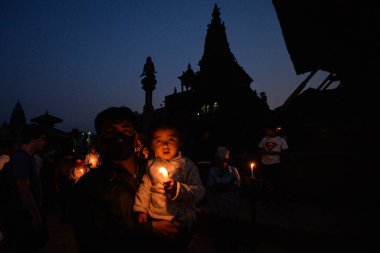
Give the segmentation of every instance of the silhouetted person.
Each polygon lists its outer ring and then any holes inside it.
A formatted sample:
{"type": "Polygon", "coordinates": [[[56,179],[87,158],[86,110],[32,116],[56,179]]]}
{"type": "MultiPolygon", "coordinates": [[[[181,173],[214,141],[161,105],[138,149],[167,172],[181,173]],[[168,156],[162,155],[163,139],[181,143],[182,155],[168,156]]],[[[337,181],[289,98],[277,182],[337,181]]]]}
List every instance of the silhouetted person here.
{"type": "Polygon", "coordinates": [[[101,158],[100,153],[99,153],[94,145],[93,144],[90,148],[89,152],[87,153],[85,157],[84,164],[90,168],[91,169],[93,169],[99,167],[101,163],[101,158]]]}
{"type": "Polygon", "coordinates": [[[134,153],[135,139],[137,120],[136,114],[127,107],[110,107],[97,114],[95,121],[95,127],[97,134],[99,151],[103,158],[103,164],[98,168],[91,170],[78,180],[73,189],[72,214],[72,221],[79,252],[144,252],[144,247],[149,245],[148,238],[152,238],[153,234],[174,237],[178,235],[178,227],[169,221],[149,221],[143,224],[137,224],[132,208],[136,192],[141,182],[142,177],[146,169],[146,163],[137,159],[134,153]]]}
{"type": "Polygon", "coordinates": [[[71,222],[70,204],[71,190],[72,192],[73,182],[70,177],[70,173],[71,169],[74,164],[74,157],[70,154],[66,154],[58,158],[57,165],[57,184],[58,198],[61,210],[61,220],[64,222],[71,222]]]}
{"type": "Polygon", "coordinates": [[[12,252],[37,252],[44,246],[48,239],[48,233],[45,221],[45,215],[43,209],[43,195],[40,177],[38,173],[36,162],[34,158],[35,153],[42,150],[46,142],[46,133],[40,126],[32,124],[26,126],[22,133],[22,146],[14,152],[9,163],[10,175],[8,184],[9,188],[9,198],[6,209],[5,218],[5,234],[12,252]]]}
{"type": "Polygon", "coordinates": [[[210,131],[207,129],[203,129],[193,145],[190,148],[189,152],[189,157],[197,164],[201,177],[203,184],[206,185],[207,183],[209,170],[214,161],[214,155],[217,147],[216,143],[212,137],[210,131]]]}
{"type": "Polygon", "coordinates": [[[3,232],[2,233],[3,228],[5,205],[5,201],[8,196],[7,189],[7,180],[8,172],[10,157],[13,152],[12,146],[11,143],[7,142],[1,142],[0,145],[1,145],[0,150],[0,252],[2,251],[3,247],[4,244],[5,246],[5,240],[3,232]]]}
{"type": "Polygon", "coordinates": [[[147,146],[143,146],[141,152],[140,159],[143,159],[147,161],[148,160],[154,157],[153,151],[147,146]]]}
{"type": "Polygon", "coordinates": [[[214,224],[216,252],[238,252],[238,242],[239,222],[238,218],[240,206],[240,176],[236,168],[228,164],[229,160],[229,150],[225,147],[218,147],[215,155],[214,166],[209,170],[208,181],[209,200],[208,204],[214,216],[214,224]]]}
{"type": "Polygon", "coordinates": [[[73,166],[70,171],[70,177],[73,183],[73,184],[77,183],[79,179],[83,176],[84,176],[84,174],[88,173],[90,169],[86,166],[85,165],[83,161],[79,158],[77,158],[73,166]]]}
{"type": "Polygon", "coordinates": [[[288,149],[288,145],[285,139],[280,136],[278,136],[274,127],[267,127],[265,130],[265,135],[260,141],[258,146],[260,151],[261,157],[260,174],[262,181],[261,200],[265,208],[268,205],[279,205],[283,201],[282,197],[285,197],[281,194],[282,188],[281,176],[282,170],[281,155],[285,153],[288,149]]]}
{"type": "Polygon", "coordinates": [[[9,143],[4,143],[6,142],[2,143],[1,142],[0,153],[0,171],[1,171],[5,163],[9,162],[10,158],[10,156],[12,153],[12,145],[9,143]]]}
{"type": "Polygon", "coordinates": [[[153,151],[151,149],[147,143],[146,137],[142,134],[138,134],[136,138],[135,151],[135,155],[140,159],[148,160],[149,159],[153,157],[154,157],[153,151]]]}

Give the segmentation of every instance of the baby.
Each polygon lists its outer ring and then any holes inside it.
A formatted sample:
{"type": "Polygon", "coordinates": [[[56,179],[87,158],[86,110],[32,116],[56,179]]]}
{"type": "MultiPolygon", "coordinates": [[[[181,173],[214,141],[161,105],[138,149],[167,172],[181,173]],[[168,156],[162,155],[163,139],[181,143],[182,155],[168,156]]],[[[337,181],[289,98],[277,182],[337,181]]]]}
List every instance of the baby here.
{"type": "Polygon", "coordinates": [[[189,233],[196,218],[196,205],[203,197],[205,193],[205,189],[202,184],[198,169],[194,162],[182,154],[180,150],[181,140],[179,130],[174,124],[168,123],[159,123],[151,131],[151,144],[155,157],[149,160],[146,173],[143,177],[142,181],[137,192],[133,209],[137,214],[137,221],[140,223],[146,222],[151,219],[165,220],[175,222],[180,225],[180,230],[184,235],[189,233]]]}

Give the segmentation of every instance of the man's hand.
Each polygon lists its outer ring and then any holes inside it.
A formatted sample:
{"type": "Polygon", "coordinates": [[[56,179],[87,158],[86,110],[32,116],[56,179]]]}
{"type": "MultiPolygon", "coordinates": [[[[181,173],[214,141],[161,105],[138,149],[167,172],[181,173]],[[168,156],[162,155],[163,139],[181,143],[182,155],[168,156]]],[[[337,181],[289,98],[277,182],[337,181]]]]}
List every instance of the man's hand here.
{"type": "Polygon", "coordinates": [[[147,222],[148,218],[147,220],[147,214],[143,213],[139,213],[137,217],[137,222],[140,224],[146,222],[147,222]]]}
{"type": "Polygon", "coordinates": [[[164,184],[164,188],[165,192],[168,196],[172,198],[173,197],[176,195],[177,187],[177,182],[175,180],[171,179],[170,180],[165,182],[164,184]]]}
{"type": "Polygon", "coordinates": [[[158,236],[165,239],[172,240],[177,239],[179,235],[179,230],[180,224],[177,222],[172,222],[164,220],[159,220],[161,221],[153,221],[152,224],[153,232],[158,236]]]}

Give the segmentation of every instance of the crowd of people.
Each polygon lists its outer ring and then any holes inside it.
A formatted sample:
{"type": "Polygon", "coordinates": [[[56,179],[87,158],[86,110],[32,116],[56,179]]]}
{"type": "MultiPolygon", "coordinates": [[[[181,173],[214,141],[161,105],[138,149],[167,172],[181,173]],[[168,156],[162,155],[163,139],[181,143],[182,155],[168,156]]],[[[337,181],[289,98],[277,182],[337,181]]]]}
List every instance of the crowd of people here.
{"type": "MultiPolygon", "coordinates": [[[[231,152],[228,147],[211,142],[207,131],[203,133],[201,141],[191,150],[183,149],[183,136],[181,127],[175,122],[168,120],[154,122],[147,133],[138,132],[138,117],[127,107],[108,107],[95,117],[96,140],[84,155],[62,154],[54,159],[54,190],[60,207],[62,220],[73,225],[78,252],[143,252],[160,248],[170,252],[186,252],[191,240],[199,205],[208,204],[214,228],[216,252],[236,252],[238,245],[241,178],[239,171],[230,161],[231,152]]],[[[0,165],[5,184],[1,186],[1,202],[0,239],[10,252],[38,252],[49,241],[49,232],[46,220],[48,209],[41,170],[44,166],[43,152],[47,137],[46,131],[40,125],[30,124],[25,127],[19,147],[12,149],[1,149],[0,165]]],[[[265,204],[278,202],[281,198],[281,181],[278,175],[281,163],[280,157],[288,148],[285,138],[276,135],[274,128],[268,128],[265,135],[258,145],[261,157],[262,198],[265,204]]]]}

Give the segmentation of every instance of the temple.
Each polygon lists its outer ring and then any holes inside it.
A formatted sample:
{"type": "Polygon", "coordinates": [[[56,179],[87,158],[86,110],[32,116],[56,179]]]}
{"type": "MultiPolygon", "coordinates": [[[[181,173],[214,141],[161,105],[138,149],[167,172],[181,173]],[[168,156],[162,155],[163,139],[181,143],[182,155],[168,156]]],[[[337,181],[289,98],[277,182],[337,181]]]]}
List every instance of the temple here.
{"type": "Polygon", "coordinates": [[[205,41],[203,55],[198,63],[199,67],[199,71],[194,71],[189,62],[186,69],[179,77],[181,88],[180,92],[175,88],[173,93],[165,97],[165,106],[157,110],[157,117],[169,117],[182,123],[189,131],[189,138],[206,128],[211,130],[213,135],[220,142],[231,147],[242,147],[242,141],[247,148],[252,143],[256,143],[257,133],[265,123],[270,111],[266,99],[265,95],[259,96],[256,91],[252,90],[250,85],[254,81],[239,64],[230,49],[227,38],[225,25],[220,16],[220,10],[215,3],[211,21],[208,25],[205,41]]]}
{"type": "MultiPolygon", "coordinates": [[[[1,125],[0,130],[0,141],[12,142],[16,143],[21,141],[21,134],[27,123],[24,110],[20,102],[18,101],[15,106],[13,110],[10,118],[9,123],[5,122],[1,125]]],[[[71,134],[56,128],[56,124],[64,122],[59,118],[48,113],[46,109],[45,113],[39,116],[35,117],[30,120],[30,123],[38,124],[44,128],[47,134],[49,142],[49,146],[54,146],[59,144],[63,146],[70,142],[71,134]]]]}

